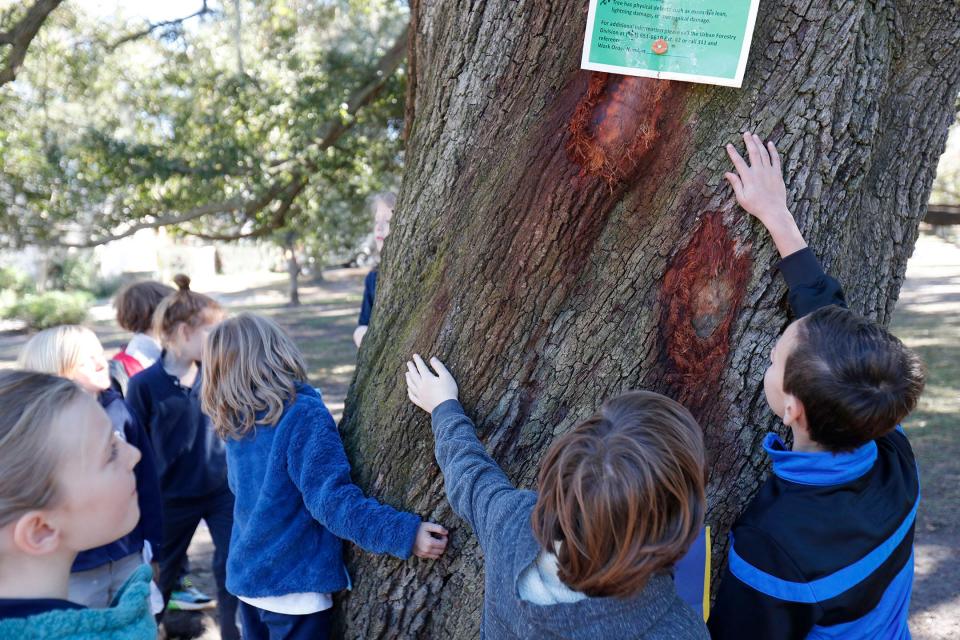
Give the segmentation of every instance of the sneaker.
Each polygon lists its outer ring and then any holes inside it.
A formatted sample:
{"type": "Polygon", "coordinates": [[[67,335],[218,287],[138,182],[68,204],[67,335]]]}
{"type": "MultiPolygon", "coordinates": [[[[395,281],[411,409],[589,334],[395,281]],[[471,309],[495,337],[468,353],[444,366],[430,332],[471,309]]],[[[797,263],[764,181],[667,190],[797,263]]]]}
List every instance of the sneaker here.
{"type": "Polygon", "coordinates": [[[189,578],[184,578],[181,583],[181,588],[172,593],[168,606],[168,610],[177,611],[175,610],[194,611],[215,608],[216,602],[211,598],[193,586],[189,578]]]}

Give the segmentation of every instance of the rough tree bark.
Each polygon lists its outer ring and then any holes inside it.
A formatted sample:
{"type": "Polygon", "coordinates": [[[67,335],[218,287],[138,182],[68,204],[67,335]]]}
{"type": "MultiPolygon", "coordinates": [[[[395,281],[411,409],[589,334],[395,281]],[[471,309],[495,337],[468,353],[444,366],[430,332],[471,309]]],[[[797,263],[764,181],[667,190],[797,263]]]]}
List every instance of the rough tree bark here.
{"type": "Polygon", "coordinates": [[[358,481],[375,496],[443,523],[454,530],[448,555],[439,562],[406,561],[353,552],[353,591],[340,607],[348,638],[476,638],[482,600],[482,559],[470,530],[449,511],[433,456],[427,417],[407,402],[402,363],[413,351],[442,357],[460,381],[462,400],[488,447],[518,486],[533,487],[538,462],[549,441],[591,413],[602,400],[628,388],[647,388],[670,394],[687,404],[702,422],[709,447],[709,519],[720,542],[766,471],[760,444],[764,432],[779,428],[762,398],[762,379],[771,346],[789,321],[784,287],[774,272],[775,251],[761,227],[739,209],[721,175],[729,166],[722,147],[748,128],[776,141],[784,159],[791,208],[823,263],[845,283],[853,308],[881,322],[888,322],[911,254],[960,84],[960,7],[956,2],[801,0],[761,3],[745,84],[741,90],[583,72],[578,69],[587,2],[421,0],[413,4],[409,149],[393,234],[387,244],[370,331],[363,344],[342,427],[358,481]]]}

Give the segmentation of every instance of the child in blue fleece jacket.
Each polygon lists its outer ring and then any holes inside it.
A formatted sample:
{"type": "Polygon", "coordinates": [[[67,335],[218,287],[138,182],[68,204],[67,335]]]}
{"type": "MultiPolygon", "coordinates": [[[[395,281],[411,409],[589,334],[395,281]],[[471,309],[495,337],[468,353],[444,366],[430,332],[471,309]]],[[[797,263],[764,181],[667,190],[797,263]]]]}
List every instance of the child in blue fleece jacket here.
{"type": "Polygon", "coordinates": [[[123,537],[133,530],[139,519],[135,467],[140,459],[138,450],[123,440],[96,399],[71,380],[37,372],[11,371],[0,373],[0,503],[0,638],[24,640],[152,640],[158,632],[149,605],[150,568],[142,563],[125,582],[107,608],[89,609],[68,599],[71,567],[80,551],[100,547],[123,537]]]}
{"type": "Polygon", "coordinates": [[[438,559],[447,546],[447,531],[437,524],[423,523],[417,515],[396,510],[364,495],[351,480],[350,467],[336,426],[319,393],[307,384],[306,368],[299,350],[277,324],[260,316],[244,313],[220,323],[207,338],[203,358],[202,406],[227,444],[228,480],[236,498],[233,529],[227,565],[227,589],[239,598],[245,640],[322,639],[330,636],[332,593],[349,588],[350,580],[343,562],[341,538],[348,539],[369,552],[390,554],[405,560],[412,554],[422,558],[438,559]]]}

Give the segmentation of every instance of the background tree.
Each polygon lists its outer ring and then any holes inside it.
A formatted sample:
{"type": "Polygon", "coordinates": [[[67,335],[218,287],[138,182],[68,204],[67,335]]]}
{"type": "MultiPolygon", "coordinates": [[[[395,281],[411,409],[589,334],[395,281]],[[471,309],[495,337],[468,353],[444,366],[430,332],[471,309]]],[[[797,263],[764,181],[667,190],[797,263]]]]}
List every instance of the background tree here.
{"type": "Polygon", "coordinates": [[[28,48],[46,19],[64,0],[35,0],[31,3],[16,2],[9,6],[0,8],[0,42],[0,86],[15,80],[26,56],[28,48]]]}
{"type": "Polygon", "coordinates": [[[368,225],[365,198],[395,181],[400,165],[407,8],[387,0],[316,3],[303,0],[231,0],[222,3],[198,1],[198,11],[182,18],[149,25],[96,20],[69,4],[48,17],[33,44],[28,61],[18,81],[0,90],[0,235],[7,246],[46,245],[89,247],[150,227],[175,226],[176,232],[208,239],[285,238],[284,230],[308,227],[312,243],[334,248],[353,243],[368,225]]]}
{"type": "Polygon", "coordinates": [[[352,563],[353,590],[342,606],[346,637],[476,638],[482,595],[482,559],[472,536],[445,505],[427,421],[406,399],[401,366],[413,351],[442,357],[461,383],[461,397],[488,447],[518,485],[532,488],[540,455],[553,438],[590,414],[606,397],[636,387],[668,393],[686,403],[702,422],[709,447],[709,522],[714,526],[718,568],[728,528],[757,488],[766,465],[759,442],[768,430],[784,431],[765,406],[761,386],[770,348],[789,320],[784,286],[773,270],[775,251],[759,224],[738,209],[721,173],[730,166],[722,147],[748,128],[776,141],[783,155],[791,209],[826,266],[845,283],[853,308],[883,323],[889,320],[924,210],[960,83],[960,6],[955,2],[793,0],[761,3],[745,84],[741,90],[583,72],[578,69],[587,3],[544,3],[521,0],[457,3],[421,0],[412,7],[410,135],[394,230],[387,243],[371,330],[364,341],[342,428],[359,480],[370,492],[453,528],[451,549],[437,564],[358,554],[352,563]]]}

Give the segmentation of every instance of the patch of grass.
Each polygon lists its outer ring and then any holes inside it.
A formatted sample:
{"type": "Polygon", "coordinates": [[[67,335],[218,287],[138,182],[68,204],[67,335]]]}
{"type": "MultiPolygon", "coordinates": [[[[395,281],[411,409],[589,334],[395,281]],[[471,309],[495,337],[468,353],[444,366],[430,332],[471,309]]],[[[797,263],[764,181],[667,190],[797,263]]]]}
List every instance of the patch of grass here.
{"type": "Polygon", "coordinates": [[[957,437],[957,422],[960,415],[960,322],[955,315],[942,313],[932,314],[918,312],[908,308],[897,310],[890,329],[922,357],[928,368],[927,385],[918,407],[903,425],[909,436],[920,465],[923,498],[918,519],[918,527],[924,531],[933,532],[953,526],[960,503],[960,444],[957,437]]]}

